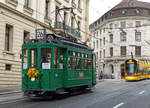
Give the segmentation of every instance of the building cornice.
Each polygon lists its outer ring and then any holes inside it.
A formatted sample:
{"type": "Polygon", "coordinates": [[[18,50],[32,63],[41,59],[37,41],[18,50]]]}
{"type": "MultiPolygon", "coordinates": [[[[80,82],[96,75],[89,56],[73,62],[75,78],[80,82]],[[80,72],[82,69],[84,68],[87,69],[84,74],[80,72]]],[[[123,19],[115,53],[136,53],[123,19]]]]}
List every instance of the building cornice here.
{"type": "MultiPolygon", "coordinates": [[[[6,9],[11,12],[15,14],[28,20],[38,24],[45,27],[45,28],[50,29],[48,24],[46,24],[42,22],[27,15],[23,13],[18,11],[18,10],[12,8],[1,2],[0,3],[0,7],[6,9]]],[[[2,10],[0,13],[3,13],[2,10]]]]}
{"type": "Polygon", "coordinates": [[[137,18],[137,20],[141,19],[150,20],[150,17],[140,16],[126,16],[124,17],[120,17],[109,19],[105,21],[101,24],[97,25],[99,26],[93,27],[94,28],[90,29],[90,32],[92,32],[98,29],[103,27],[104,26],[108,23],[115,21],[125,20],[129,19],[133,19],[136,20],[137,18]]]}
{"type": "Polygon", "coordinates": [[[146,17],[150,17],[150,8],[143,7],[137,6],[135,7],[121,7],[113,9],[113,8],[107,12],[98,19],[91,24],[90,23],[90,28],[94,28],[102,24],[106,21],[110,19],[121,17],[126,17],[135,16],[139,17],[137,16],[141,17],[140,16],[146,17]],[[120,12],[124,11],[125,13],[124,14],[120,12]],[[137,13],[135,12],[139,11],[139,13],[137,13]]]}

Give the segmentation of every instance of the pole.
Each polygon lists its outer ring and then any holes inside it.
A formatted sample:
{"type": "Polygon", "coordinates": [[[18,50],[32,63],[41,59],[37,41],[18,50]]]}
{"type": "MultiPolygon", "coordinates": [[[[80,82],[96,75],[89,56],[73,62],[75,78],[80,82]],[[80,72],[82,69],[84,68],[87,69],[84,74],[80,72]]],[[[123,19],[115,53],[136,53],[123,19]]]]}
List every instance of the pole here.
{"type": "Polygon", "coordinates": [[[133,60],[133,54],[131,50],[131,57],[133,60]]]}

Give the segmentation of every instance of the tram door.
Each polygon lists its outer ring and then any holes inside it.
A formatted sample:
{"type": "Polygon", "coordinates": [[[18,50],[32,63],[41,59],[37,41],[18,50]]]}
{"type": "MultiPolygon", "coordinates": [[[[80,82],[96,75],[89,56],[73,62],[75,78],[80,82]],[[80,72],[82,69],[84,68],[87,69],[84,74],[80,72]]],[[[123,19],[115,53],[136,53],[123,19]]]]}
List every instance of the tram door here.
{"type": "Polygon", "coordinates": [[[42,48],[41,49],[40,64],[40,68],[41,70],[40,71],[42,75],[41,80],[40,78],[41,85],[40,83],[41,87],[42,88],[47,89],[51,88],[51,84],[50,86],[51,82],[52,70],[52,48],[50,47],[46,48],[45,46],[42,48]]]}
{"type": "Polygon", "coordinates": [[[65,66],[66,68],[65,64],[66,60],[65,62],[66,58],[66,52],[67,50],[63,48],[54,48],[54,52],[53,50],[54,54],[54,63],[53,78],[54,78],[53,83],[53,87],[55,88],[59,88],[63,87],[63,82],[64,76],[65,66]]]}

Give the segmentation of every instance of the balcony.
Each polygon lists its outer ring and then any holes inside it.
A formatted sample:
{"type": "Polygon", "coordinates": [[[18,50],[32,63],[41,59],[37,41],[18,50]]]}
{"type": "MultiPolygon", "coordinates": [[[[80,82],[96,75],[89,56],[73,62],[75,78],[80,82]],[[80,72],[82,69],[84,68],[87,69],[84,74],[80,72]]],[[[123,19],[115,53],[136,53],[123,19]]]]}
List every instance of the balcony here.
{"type": "Polygon", "coordinates": [[[30,14],[34,13],[33,12],[33,9],[28,6],[29,5],[24,5],[24,11],[25,11],[30,14]]]}
{"type": "Polygon", "coordinates": [[[47,16],[44,17],[45,22],[50,23],[52,23],[52,20],[47,16]]]}
{"type": "Polygon", "coordinates": [[[18,0],[6,0],[6,2],[16,7],[18,4],[18,0]]]}
{"type": "Polygon", "coordinates": [[[80,35],[80,31],[78,29],[74,29],[67,25],[65,25],[61,22],[55,22],[55,29],[58,34],[64,34],[64,29],[65,27],[65,32],[69,35],[73,37],[80,38],[81,36],[80,35]]]}
{"type": "Polygon", "coordinates": [[[105,61],[109,62],[114,61],[120,61],[125,60],[131,58],[131,56],[108,56],[110,57],[105,57],[104,60],[105,61]]]}

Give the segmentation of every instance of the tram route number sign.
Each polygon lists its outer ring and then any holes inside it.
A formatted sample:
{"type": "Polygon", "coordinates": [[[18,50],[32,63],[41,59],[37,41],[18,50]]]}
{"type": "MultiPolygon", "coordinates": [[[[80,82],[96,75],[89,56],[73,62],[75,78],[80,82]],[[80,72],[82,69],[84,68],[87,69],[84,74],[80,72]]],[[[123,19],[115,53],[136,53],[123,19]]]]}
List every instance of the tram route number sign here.
{"type": "Polygon", "coordinates": [[[46,33],[46,29],[36,29],[36,39],[45,39],[46,33]]]}

